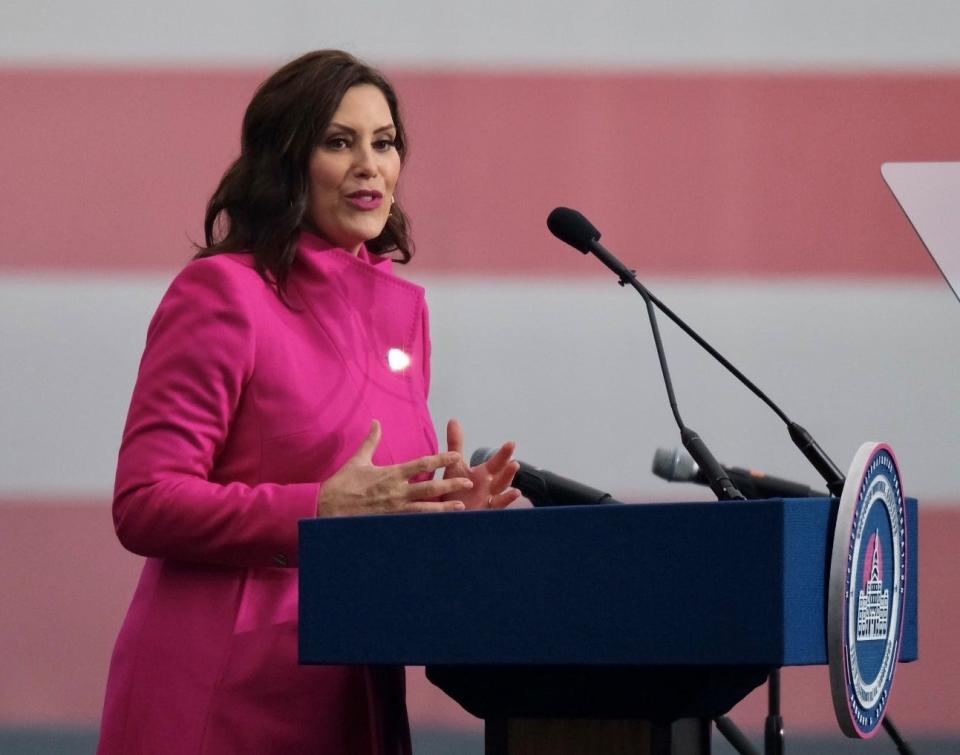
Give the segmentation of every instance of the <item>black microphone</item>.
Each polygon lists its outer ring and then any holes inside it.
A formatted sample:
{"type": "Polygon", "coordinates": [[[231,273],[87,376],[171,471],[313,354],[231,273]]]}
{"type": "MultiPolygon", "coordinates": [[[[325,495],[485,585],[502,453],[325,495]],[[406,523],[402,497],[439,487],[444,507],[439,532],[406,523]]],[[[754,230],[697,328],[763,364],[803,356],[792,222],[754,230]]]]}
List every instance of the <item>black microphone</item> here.
{"type": "Polygon", "coordinates": [[[634,284],[645,298],[651,294],[636,280],[635,272],[629,269],[617,258],[599,243],[601,233],[579,212],[569,208],[557,207],[548,215],[547,222],[548,228],[554,236],[585,254],[592,252],[601,262],[619,276],[621,285],[634,284]]]}
{"type": "MultiPolygon", "coordinates": [[[[737,487],[749,499],[823,497],[827,497],[829,493],[814,490],[808,485],[775,477],[758,471],[735,467],[722,466],[724,470],[737,487]]],[[[678,446],[672,450],[658,447],[653,458],[652,471],[656,476],[671,482],[688,482],[707,485],[709,482],[694,460],[678,446]]]]}
{"type": "Polygon", "coordinates": [[[627,268],[599,243],[600,233],[581,213],[571,209],[559,207],[550,212],[548,227],[557,238],[585,253],[591,252],[618,276],[621,286],[632,285],[644,299],[650,318],[672,409],[679,427],[684,445],[707,475],[712,489],[722,498],[726,482],[736,490],[719,465],[711,456],[700,458],[702,441],[696,436],[689,443],[684,434],[696,435],[683,426],[678,414],[652,309],[654,305],[769,407],[787,426],[789,436],[794,444],[804,455],[825,481],[831,494],[840,497],[846,478],[833,461],[806,430],[787,416],[774,402],[738,369],[665,305],[638,282],[635,273],[627,268]]]}
{"type": "MultiPolygon", "coordinates": [[[[622,503],[612,498],[610,494],[561,476],[549,471],[537,468],[524,462],[514,459],[519,464],[520,468],[514,477],[512,484],[536,507],[622,503]]],[[[471,455],[470,466],[478,466],[489,460],[499,449],[479,448],[471,455]]]]}
{"type": "Polygon", "coordinates": [[[554,236],[577,249],[585,255],[591,251],[592,243],[598,241],[601,237],[601,233],[578,211],[562,207],[557,207],[548,215],[547,222],[548,228],[554,236]]]}

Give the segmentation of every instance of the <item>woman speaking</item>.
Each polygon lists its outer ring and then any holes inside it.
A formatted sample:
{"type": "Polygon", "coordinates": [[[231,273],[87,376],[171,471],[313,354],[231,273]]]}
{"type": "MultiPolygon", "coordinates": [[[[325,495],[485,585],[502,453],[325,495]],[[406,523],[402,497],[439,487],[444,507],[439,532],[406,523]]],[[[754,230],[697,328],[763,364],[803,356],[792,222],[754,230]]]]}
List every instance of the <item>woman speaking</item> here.
{"type": "MultiPolygon", "coordinates": [[[[305,517],[501,508],[515,500],[513,444],[505,443],[485,465],[470,468],[463,460],[463,433],[456,419],[447,424],[447,452],[440,454],[426,400],[430,377],[430,342],[423,290],[391,273],[392,257],[406,263],[412,255],[406,219],[396,196],[407,143],[394,89],[380,73],[343,52],[319,50],[278,69],[255,93],[243,120],[240,156],[227,171],[207,206],[204,247],[171,283],[150,325],[120,450],[113,510],[117,534],[124,547],[147,558],[110,664],[99,753],[397,755],[410,752],[401,667],[300,667],[297,663],[297,522],[305,517]]],[[[364,553],[356,553],[356,569],[364,569],[364,553]]]]}

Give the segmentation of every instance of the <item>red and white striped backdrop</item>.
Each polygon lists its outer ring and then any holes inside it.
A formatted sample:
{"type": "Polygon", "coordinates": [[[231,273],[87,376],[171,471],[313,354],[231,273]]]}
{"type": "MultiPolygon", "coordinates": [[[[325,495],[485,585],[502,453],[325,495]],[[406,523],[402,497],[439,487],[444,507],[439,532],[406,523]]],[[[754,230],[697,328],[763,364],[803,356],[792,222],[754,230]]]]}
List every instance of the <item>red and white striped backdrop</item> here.
{"type": "MultiPolygon", "coordinates": [[[[841,12],[823,0],[788,10],[747,1],[720,7],[698,0],[659,9],[651,2],[551,3],[549,15],[498,0],[480,12],[419,0],[398,11],[278,3],[272,11],[232,7],[228,16],[211,0],[185,7],[116,9],[96,3],[0,10],[0,507],[0,570],[6,576],[0,616],[0,722],[97,720],[108,655],[139,566],[112,538],[108,503],[116,450],[148,318],[173,271],[189,258],[207,196],[237,149],[240,117],[257,82],[280,61],[317,46],[345,46],[385,66],[401,93],[413,145],[401,184],[419,251],[406,273],[428,286],[434,329],[434,414],[462,418],[472,447],[516,437],[523,458],[641,500],[706,497],[700,489],[673,488],[650,478],[653,449],[676,441],[642,307],[595,264],[548,236],[544,217],[560,203],[582,209],[646,282],[817,436],[842,467],[863,439],[887,440],[898,450],[909,493],[922,498],[921,661],[899,670],[891,708],[907,729],[956,732],[951,713],[960,700],[960,665],[951,640],[960,620],[951,557],[960,534],[956,461],[960,456],[960,310],[879,177],[882,161],[960,159],[960,54],[955,45],[960,9],[858,0],[841,12]]],[[[775,419],[669,326],[665,337],[684,418],[701,432],[723,461],[816,482],[775,419]]],[[[793,729],[833,730],[826,677],[821,670],[792,670],[785,678],[786,713],[793,729]]],[[[422,725],[476,725],[412,670],[410,701],[414,721],[422,725]]],[[[747,721],[759,719],[755,698],[739,711],[747,721]]]]}

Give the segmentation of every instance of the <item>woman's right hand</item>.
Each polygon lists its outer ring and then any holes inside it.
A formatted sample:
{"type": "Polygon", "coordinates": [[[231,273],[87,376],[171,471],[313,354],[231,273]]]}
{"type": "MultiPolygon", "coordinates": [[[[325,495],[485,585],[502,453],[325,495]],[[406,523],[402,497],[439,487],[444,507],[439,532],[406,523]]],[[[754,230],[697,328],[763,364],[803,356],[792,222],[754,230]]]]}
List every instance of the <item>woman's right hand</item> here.
{"type": "Polygon", "coordinates": [[[375,466],[371,460],[381,438],[381,427],[379,421],[373,420],[370,431],[358,450],[339,470],[323,483],[318,500],[317,516],[324,517],[409,512],[443,512],[461,510],[465,507],[461,500],[428,500],[456,494],[472,487],[473,483],[468,478],[458,477],[410,483],[410,479],[421,474],[428,473],[460,463],[462,459],[459,453],[449,452],[423,457],[401,464],[386,466],[375,466]]]}

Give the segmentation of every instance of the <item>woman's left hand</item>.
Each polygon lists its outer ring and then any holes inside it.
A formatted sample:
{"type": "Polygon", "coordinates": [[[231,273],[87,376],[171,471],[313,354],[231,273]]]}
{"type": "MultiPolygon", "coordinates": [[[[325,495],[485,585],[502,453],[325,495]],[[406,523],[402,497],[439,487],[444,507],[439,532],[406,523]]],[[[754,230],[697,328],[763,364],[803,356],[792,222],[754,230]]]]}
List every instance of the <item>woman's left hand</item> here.
{"type": "Polygon", "coordinates": [[[484,463],[470,468],[464,454],[463,430],[458,420],[452,418],[447,425],[447,451],[460,453],[461,462],[445,468],[444,478],[469,478],[474,486],[470,489],[456,492],[456,498],[464,503],[466,509],[501,509],[516,501],[521,495],[520,491],[510,486],[516,473],[519,469],[519,463],[511,459],[516,446],[513,440],[505,443],[484,463]]]}

